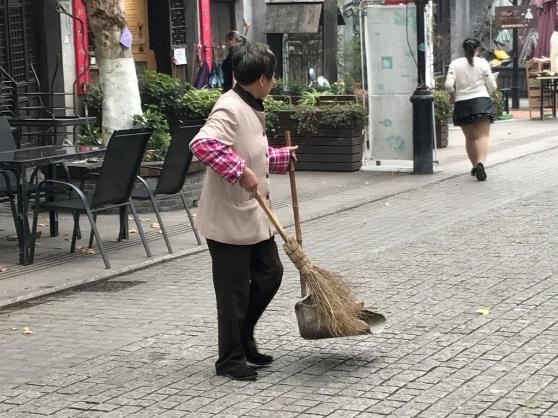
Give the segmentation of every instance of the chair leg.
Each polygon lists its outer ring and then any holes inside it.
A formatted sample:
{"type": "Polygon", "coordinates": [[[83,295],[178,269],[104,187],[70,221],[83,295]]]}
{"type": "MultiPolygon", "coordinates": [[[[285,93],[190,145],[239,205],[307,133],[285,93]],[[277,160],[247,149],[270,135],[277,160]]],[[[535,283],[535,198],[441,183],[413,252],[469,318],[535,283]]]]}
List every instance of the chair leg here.
{"type": "Polygon", "coordinates": [[[132,200],[130,197],[128,204],[130,208],[139,233],[146,253],[148,257],[152,256],[150,249],[139,218],[132,200]]]}
{"type": "Polygon", "coordinates": [[[185,198],[183,194],[179,193],[183,203],[183,205],[186,211],[189,221],[194,233],[198,245],[202,245],[202,242],[199,235],[194,223],[193,217],[189,209],[185,198]]]}
{"type": "Polygon", "coordinates": [[[16,207],[15,200],[13,197],[9,199],[10,205],[11,210],[14,221],[14,224],[16,229],[16,233],[18,240],[19,245],[21,245],[22,239],[21,232],[18,223],[17,209],[16,207]]]}
{"type": "Polygon", "coordinates": [[[123,206],[119,208],[119,225],[120,225],[118,238],[118,242],[129,239],[128,222],[128,218],[127,207],[123,206]]]}
{"type": "MultiPolygon", "coordinates": [[[[31,236],[29,246],[29,263],[32,264],[34,259],[35,246],[36,242],[36,237],[38,222],[38,218],[40,210],[40,200],[38,192],[36,197],[34,210],[32,227],[31,232],[31,236]]],[[[26,233],[23,230],[22,233],[26,233]]]]}
{"type": "Polygon", "coordinates": [[[74,221],[74,226],[72,236],[72,240],[71,244],[70,253],[74,253],[75,251],[76,244],[76,240],[81,238],[79,223],[80,218],[80,214],[79,212],[75,212],[73,213],[74,221]]]}
{"type": "MultiPolygon", "coordinates": [[[[78,240],[82,238],[80,226],[79,221],[79,216],[76,222],[76,237],[78,240]]],[[[78,212],[78,216],[79,214],[78,212]]]]}
{"type": "Polygon", "coordinates": [[[150,198],[153,209],[161,230],[165,243],[169,252],[169,253],[173,253],[173,250],[169,241],[168,236],[161,217],[160,214],[157,203],[153,197],[150,192],[150,198]]]}
{"type": "MultiPolygon", "coordinates": [[[[106,268],[109,269],[111,268],[108,258],[105,253],[104,245],[99,232],[96,225],[96,214],[92,214],[90,210],[86,207],[86,214],[90,223],[91,227],[92,235],[94,235],[97,242],[98,247],[104,262],[106,268]]],[[[90,242],[90,247],[92,246],[92,242],[90,242]]]]}
{"type": "MultiPolygon", "coordinates": [[[[94,235],[93,228],[90,233],[89,244],[88,243],[88,248],[92,248],[93,244],[93,239],[94,235]]],[[[95,223],[96,225],[97,217],[97,213],[95,213],[92,215],[95,223]]]]}

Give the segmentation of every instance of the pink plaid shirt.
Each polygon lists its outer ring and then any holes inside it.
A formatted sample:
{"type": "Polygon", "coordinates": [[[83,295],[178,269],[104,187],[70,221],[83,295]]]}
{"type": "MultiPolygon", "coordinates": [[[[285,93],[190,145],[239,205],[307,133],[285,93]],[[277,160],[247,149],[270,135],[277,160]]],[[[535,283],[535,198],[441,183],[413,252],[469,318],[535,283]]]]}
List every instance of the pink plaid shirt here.
{"type": "MultiPolygon", "coordinates": [[[[231,183],[237,183],[245,171],[246,164],[237,153],[233,151],[231,147],[223,144],[215,139],[207,138],[199,139],[192,143],[191,148],[194,155],[201,161],[208,165],[221,176],[231,183]]],[[[290,157],[290,152],[286,147],[278,148],[272,147],[268,147],[269,163],[269,169],[270,173],[279,174],[284,174],[288,168],[290,157]]]]}

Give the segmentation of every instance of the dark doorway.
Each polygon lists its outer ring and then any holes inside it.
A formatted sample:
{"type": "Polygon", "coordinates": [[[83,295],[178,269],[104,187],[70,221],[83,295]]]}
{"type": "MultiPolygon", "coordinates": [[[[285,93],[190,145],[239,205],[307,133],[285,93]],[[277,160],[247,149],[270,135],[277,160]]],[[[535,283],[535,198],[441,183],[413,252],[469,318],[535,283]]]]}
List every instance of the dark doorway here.
{"type": "Polygon", "coordinates": [[[235,11],[234,0],[211,0],[211,9],[212,43],[214,47],[224,45],[225,36],[232,30],[236,29],[235,20],[235,11]]]}
{"type": "Polygon", "coordinates": [[[189,68],[193,68],[195,57],[195,45],[198,41],[196,32],[197,12],[197,0],[148,0],[148,13],[150,40],[150,45],[155,54],[158,72],[174,75],[176,77],[187,80],[191,79],[189,68]],[[186,50],[188,65],[176,66],[172,65],[173,52],[174,48],[182,48],[186,50]]]}
{"type": "Polygon", "coordinates": [[[171,57],[170,31],[169,4],[167,1],[155,0],[148,0],[149,41],[151,49],[154,51],[157,65],[157,71],[163,73],[168,74],[172,74],[171,57]]]}

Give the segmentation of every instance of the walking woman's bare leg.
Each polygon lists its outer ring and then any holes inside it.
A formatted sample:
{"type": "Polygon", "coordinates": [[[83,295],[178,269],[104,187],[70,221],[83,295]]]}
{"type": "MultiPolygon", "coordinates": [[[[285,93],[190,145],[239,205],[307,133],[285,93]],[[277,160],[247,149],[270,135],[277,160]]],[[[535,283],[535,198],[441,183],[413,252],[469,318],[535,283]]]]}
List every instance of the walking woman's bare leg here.
{"type": "Polygon", "coordinates": [[[476,143],[476,139],[474,125],[470,125],[460,126],[466,138],[465,145],[466,151],[469,159],[473,167],[478,163],[478,157],[476,143]]]}
{"type": "Polygon", "coordinates": [[[483,118],[473,124],[474,130],[474,134],[476,139],[475,144],[476,152],[478,161],[484,165],[487,159],[489,149],[490,121],[488,118],[483,118]]]}

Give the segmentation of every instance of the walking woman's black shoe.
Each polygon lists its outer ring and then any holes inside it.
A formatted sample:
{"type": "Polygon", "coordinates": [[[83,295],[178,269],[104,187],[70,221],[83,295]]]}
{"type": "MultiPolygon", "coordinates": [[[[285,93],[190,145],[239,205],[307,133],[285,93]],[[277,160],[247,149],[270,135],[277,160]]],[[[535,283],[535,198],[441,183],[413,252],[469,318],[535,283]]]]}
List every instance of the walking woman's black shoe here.
{"type": "Polygon", "coordinates": [[[475,175],[478,181],[484,181],[487,179],[487,175],[483,164],[482,163],[478,163],[476,168],[476,172],[475,175]]]}
{"type": "Polygon", "coordinates": [[[473,167],[471,170],[471,176],[476,176],[477,171],[477,167],[473,167]]]}

